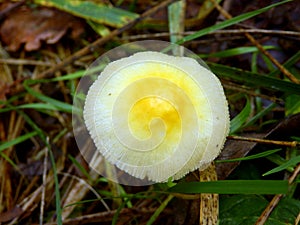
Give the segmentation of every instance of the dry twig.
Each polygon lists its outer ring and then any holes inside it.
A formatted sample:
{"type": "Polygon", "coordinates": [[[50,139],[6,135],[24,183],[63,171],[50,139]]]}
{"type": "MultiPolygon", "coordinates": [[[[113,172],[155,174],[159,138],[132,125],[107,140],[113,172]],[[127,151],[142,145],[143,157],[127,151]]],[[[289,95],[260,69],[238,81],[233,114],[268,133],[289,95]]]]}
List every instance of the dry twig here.
{"type": "Polygon", "coordinates": [[[6,59],[6,58],[4,59],[0,58],[0,63],[3,64],[21,65],[26,65],[43,66],[53,66],[54,64],[47,62],[39,61],[35,60],[23,59],[11,59],[13,58],[6,59]]]}
{"type": "Polygon", "coordinates": [[[289,147],[295,147],[300,146],[300,143],[296,141],[283,141],[271,140],[255,138],[246,137],[238,136],[228,136],[227,139],[234,140],[243,141],[254,142],[262,144],[269,144],[282,146],[289,147]]]}

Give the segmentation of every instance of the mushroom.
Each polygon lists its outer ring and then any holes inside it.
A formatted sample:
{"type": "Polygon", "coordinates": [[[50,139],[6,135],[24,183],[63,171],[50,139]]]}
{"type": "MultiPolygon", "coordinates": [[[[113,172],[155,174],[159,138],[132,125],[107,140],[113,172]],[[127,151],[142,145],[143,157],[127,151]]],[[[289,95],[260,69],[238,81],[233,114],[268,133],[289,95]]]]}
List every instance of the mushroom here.
{"type": "Polygon", "coordinates": [[[228,104],[221,84],[217,77],[208,69],[199,64],[197,60],[187,57],[173,56],[154,51],[137,52],[130,56],[109,63],[90,87],[85,102],[83,116],[87,129],[97,149],[107,161],[134,177],[141,179],[147,179],[154,182],[165,182],[169,179],[179,179],[188,173],[196,169],[203,170],[217,157],[224,144],[229,131],[229,119],[228,104]]]}

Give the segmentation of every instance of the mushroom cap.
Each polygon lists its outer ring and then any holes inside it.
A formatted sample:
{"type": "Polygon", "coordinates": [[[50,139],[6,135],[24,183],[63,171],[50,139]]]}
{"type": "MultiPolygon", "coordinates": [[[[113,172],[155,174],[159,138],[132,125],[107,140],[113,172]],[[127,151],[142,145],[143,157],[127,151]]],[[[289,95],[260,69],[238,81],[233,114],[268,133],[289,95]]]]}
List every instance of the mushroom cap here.
{"type": "Polygon", "coordinates": [[[179,57],[153,51],[138,52],[131,56],[117,60],[108,64],[89,89],[85,102],[83,115],[86,126],[99,152],[112,164],[134,177],[141,179],[146,179],[156,182],[164,182],[171,178],[178,179],[196,169],[204,169],[219,155],[229,131],[229,119],[228,104],[221,84],[217,77],[209,70],[201,65],[194,59],[187,57],[179,57]]]}

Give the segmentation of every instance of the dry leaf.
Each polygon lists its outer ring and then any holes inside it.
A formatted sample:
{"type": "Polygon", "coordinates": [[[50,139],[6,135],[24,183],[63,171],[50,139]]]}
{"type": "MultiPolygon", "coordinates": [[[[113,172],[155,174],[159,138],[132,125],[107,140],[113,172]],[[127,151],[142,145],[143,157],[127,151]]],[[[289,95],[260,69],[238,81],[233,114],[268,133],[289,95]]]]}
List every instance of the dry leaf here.
{"type": "Polygon", "coordinates": [[[15,218],[20,216],[23,212],[23,211],[20,207],[16,206],[14,208],[10,209],[10,210],[3,213],[0,213],[0,223],[5,222],[7,222],[15,218]]]}
{"type": "Polygon", "coordinates": [[[44,41],[49,44],[56,43],[62,36],[66,34],[69,29],[71,30],[71,37],[75,39],[79,37],[79,35],[83,33],[84,29],[82,21],[66,13],[54,9],[46,8],[35,8],[21,7],[9,13],[0,27],[0,36],[2,41],[8,46],[8,50],[12,51],[16,51],[20,48],[22,44],[25,44],[25,50],[30,51],[39,49],[42,41],[44,41]]]}

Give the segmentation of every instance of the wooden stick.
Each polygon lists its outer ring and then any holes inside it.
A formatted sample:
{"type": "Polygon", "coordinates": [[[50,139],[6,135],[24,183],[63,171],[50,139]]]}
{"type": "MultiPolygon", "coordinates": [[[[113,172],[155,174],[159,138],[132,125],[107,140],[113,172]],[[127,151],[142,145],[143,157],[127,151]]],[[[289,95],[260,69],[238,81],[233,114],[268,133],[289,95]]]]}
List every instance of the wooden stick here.
{"type": "Polygon", "coordinates": [[[300,143],[296,141],[283,141],[271,140],[255,138],[246,137],[238,136],[228,136],[227,139],[232,140],[244,141],[260,143],[261,144],[270,144],[282,146],[289,147],[295,147],[300,146],[300,143]]]}

